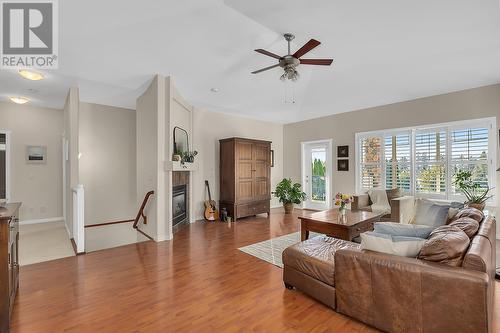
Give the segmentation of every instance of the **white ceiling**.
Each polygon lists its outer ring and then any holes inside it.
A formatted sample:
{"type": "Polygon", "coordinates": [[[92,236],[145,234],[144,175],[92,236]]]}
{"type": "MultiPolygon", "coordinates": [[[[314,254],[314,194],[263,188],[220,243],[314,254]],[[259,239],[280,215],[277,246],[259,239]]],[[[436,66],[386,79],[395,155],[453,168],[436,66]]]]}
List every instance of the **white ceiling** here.
{"type": "Polygon", "coordinates": [[[378,0],[318,0],[314,1],[278,0],[170,0],[166,1],[150,0],[60,0],[60,70],[45,72],[47,79],[39,82],[26,81],[11,71],[0,71],[0,98],[4,99],[11,94],[31,97],[34,105],[62,108],[69,86],[79,86],[82,101],[134,108],[136,99],[156,73],[173,76],[179,90],[193,105],[211,110],[282,123],[286,123],[500,82],[500,5],[498,0],[378,0]],[[285,86],[279,79],[280,68],[252,76],[251,71],[274,64],[274,59],[254,52],[254,48],[262,48],[278,54],[286,54],[286,44],[281,36],[285,31],[297,35],[292,51],[313,37],[323,43],[303,58],[334,58],[332,67],[302,65],[298,69],[302,77],[298,83],[288,85],[288,93],[294,90],[296,104],[283,103],[285,86]],[[218,93],[210,92],[212,86],[221,89],[218,93]]]}

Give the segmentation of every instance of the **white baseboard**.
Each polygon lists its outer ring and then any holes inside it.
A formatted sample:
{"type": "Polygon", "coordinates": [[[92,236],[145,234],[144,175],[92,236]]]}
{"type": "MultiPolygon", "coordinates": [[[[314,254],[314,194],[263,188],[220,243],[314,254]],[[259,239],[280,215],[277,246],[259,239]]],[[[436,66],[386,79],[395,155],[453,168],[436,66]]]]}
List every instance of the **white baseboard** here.
{"type": "Polygon", "coordinates": [[[19,222],[20,225],[26,225],[44,223],[57,222],[64,221],[64,218],[62,217],[55,217],[51,218],[36,219],[28,220],[24,220],[19,222]]]}

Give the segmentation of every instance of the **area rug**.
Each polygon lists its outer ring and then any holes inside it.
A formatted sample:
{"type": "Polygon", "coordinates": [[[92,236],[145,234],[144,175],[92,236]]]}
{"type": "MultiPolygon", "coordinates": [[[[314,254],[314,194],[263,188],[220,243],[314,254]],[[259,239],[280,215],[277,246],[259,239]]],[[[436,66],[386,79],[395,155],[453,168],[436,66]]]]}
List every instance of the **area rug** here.
{"type": "MultiPolygon", "coordinates": [[[[239,250],[243,252],[253,256],[270,263],[278,267],[283,268],[282,257],[282,253],[287,247],[300,242],[300,232],[296,232],[264,241],[239,248],[239,250]]],[[[309,238],[315,237],[321,235],[316,233],[310,232],[309,238]]]]}

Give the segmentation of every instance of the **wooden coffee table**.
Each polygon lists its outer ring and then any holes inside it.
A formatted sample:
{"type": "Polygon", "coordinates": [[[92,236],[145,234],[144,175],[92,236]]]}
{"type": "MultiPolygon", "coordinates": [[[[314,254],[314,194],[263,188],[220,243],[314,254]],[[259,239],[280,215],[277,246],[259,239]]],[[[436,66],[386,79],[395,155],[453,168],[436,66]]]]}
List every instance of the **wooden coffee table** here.
{"type": "Polygon", "coordinates": [[[301,223],[301,241],[308,239],[310,231],[325,234],[329,236],[349,241],[351,241],[365,231],[371,231],[375,222],[378,222],[383,214],[363,211],[355,211],[347,210],[343,220],[338,208],[328,210],[314,213],[309,216],[299,216],[301,223]]]}

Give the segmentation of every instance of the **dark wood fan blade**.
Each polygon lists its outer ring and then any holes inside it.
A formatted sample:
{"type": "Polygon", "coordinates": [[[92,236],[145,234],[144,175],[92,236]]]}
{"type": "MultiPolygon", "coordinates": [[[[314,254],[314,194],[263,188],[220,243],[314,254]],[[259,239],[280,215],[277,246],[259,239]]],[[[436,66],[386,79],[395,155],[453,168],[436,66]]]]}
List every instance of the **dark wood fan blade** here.
{"type": "Polygon", "coordinates": [[[281,59],[281,57],[275,54],[265,50],[261,49],[255,49],[256,52],[272,57],[277,59],[281,59]]]}
{"type": "Polygon", "coordinates": [[[331,64],[333,61],[333,59],[300,59],[300,64],[317,65],[327,65],[325,66],[331,65],[331,64]]]}
{"type": "Polygon", "coordinates": [[[303,46],[293,54],[293,57],[298,58],[299,58],[310,51],[322,43],[314,39],[311,39],[303,46]]]}
{"type": "Polygon", "coordinates": [[[276,64],[265,68],[263,68],[259,70],[257,70],[253,72],[250,73],[255,74],[268,70],[279,66],[279,64],[276,64]]]}

